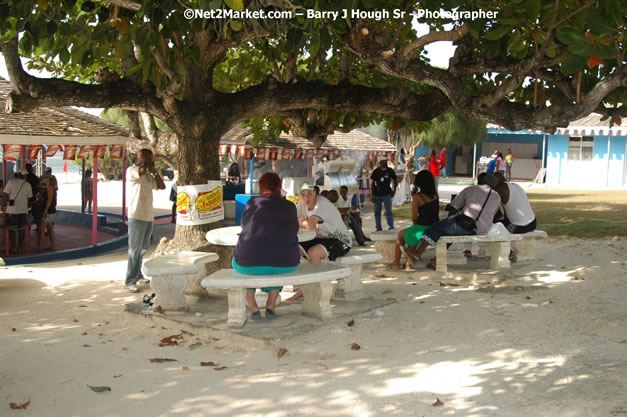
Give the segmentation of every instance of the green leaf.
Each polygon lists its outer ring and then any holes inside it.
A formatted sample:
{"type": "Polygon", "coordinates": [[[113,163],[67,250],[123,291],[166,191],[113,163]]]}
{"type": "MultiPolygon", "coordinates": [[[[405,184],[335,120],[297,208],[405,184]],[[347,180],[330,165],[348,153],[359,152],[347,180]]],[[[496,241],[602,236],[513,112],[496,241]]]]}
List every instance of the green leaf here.
{"type": "Polygon", "coordinates": [[[594,55],[602,59],[611,59],[616,58],[617,54],[616,48],[611,45],[606,45],[601,43],[597,43],[595,48],[594,51],[594,55]]]}
{"type": "Polygon", "coordinates": [[[569,75],[577,72],[581,70],[587,66],[587,59],[573,54],[572,54],[565,58],[560,67],[560,72],[564,75],[569,75]]]}
{"type": "Polygon", "coordinates": [[[590,13],[587,22],[588,26],[592,33],[597,36],[609,35],[615,32],[617,28],[610,25],[607,18],[601,14],[600,10],[595,10],[590,13]]]}
{"type": "Polygon", "coordinates": [[[527,15],[532,21],[536,19],[539,14],[541,7],[541,1],[539,0],[527,0],[524,5],[523,7],[526,12],[527,15]]]}
{"type": "Polygon", "coordinates": [[[59,54],[59,58],[61,63],[64,65],[65,65],[69,62],[71,57],[69,51],[66,49],[62,49],[59,54]]]}
{"type": "Polygon", "coordinates": [[[575,28],[567,25],[564,25],[557,28],[556,32],[556,36],[559,41],[567,45],[569,45],[580,42],[585,42],[586,38],[575,28]]]}
{"type": "Polygon", "coordinates": [[[492,41],[497,40],[501,38],[505,35],[511,32],[512,28],[511,26],[500,26],[502,27],[491,30],[485,34],[485,38],[492,41]]]}
{"type": "Polygon", "coordinates": [[[582,57],[587,57],[592,53],[594,49],[594,45],[592,43],[585,41],[581,42],[574,43],[569,45],[568,49],[575,54],[582,57]]]}
{"type": "Polygon", "coordinates": [[[87,384],[88,387],[93,391],[99,393],[109,392],[113,390],[110,387],[106,386],[91,386],[87,384]]]}
{"type": "Polygon", "coordinates": [[[314,34],[311,39],[310,41],[310,45],[309,50],[312,57],[315,57],[318,53],[320,49],[321,41],[321,37],[317,35],[319,34],[314,34]]]}
{"type": "Polygon", "coordinates": [[[201,346],[201,343],[196,343],[189,346],[190,351],[191,350],[197,349],[197,348],[201,346]]]}
{"type": "Polygon", "coordinates": [[[231,20],[230,23],[231,29],[236,32],[241,30],[243,26],[241,22],[236,20],[231,20]]]}
{"type": "Polygon", "coordinates": [[[301,42],[303,38],[303,32],[299,29],[295,28],[291,28],[287,33],[286,52],[291,53],[296,51],[299,49],[301,42]]]}
{"type": "Polygon", "coordinates": [[[238,11],[243,9],[244,7],[243,0],[224,0],[227,5],[232,9],[238,11]]]}
{"type": "Polygon", "coordinates": [[[614,21],[614,23],[619,27],[624,26],[624,20],[625,14],[623,8],[624,4],[622,0],[607,0],[602,3],[605,7],[606,11],[614,21]]]}

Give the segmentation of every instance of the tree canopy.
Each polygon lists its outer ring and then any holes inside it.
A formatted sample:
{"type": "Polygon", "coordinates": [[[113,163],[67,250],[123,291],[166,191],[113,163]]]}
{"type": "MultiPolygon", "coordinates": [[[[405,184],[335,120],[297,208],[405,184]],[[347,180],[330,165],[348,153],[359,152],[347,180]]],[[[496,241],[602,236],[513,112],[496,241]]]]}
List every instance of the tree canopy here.
{"type": "MultiPolygon", "coordinates": [[[[27,111],[37,106],[116,107],[160,118],[172,129],[174,135],[162,135],[155,127],[153,145],[161,139],[178,142],[174,146],[181,162],[180,180],[184,185],[219,178],[217,143],[230,128],[246,123],[259,138],[272,137],[285,130],[322,144],[329,133],[385,121],[392,128],[418,129],[424,122],[450,112],[515,129],[531,128],[551,131],[595,110],[618,121],[625,113],[625,11],[621,0],[517,0],[497,1],[433,0],[154,0],[135,3],[129,0],[0,0],[0,47],[5,57],[13,88],[7,100],[7,111],[27,111]],[[432,66],[426,56],[424,46],[440,41],[453,42],[458,46],[446,69],[432,66]],[[53,72],[52,79],[31,76],[24,71],[19,57],[29,58],[32,66],[53,72]],[[429,24],[430,32],[419,37],[414,22],[429,24]]],[[[131,115],[131,127],[139,137],[138,118],[131,115]]]]}

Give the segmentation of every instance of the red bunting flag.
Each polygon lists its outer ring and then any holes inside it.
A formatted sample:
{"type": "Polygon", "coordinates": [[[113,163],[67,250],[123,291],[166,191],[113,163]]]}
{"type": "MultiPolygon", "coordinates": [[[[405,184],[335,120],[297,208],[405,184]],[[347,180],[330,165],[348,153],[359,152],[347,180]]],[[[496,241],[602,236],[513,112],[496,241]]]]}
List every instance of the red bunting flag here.
{"type": "Polygon", "coordinates": [[[42,145],[31,145],[29,146],[28,159],[31,160],[36,160],[40,151],[43,147],[42,145]]]}
{"type": "Polygon", "coordinates": [[[60,145],[49,145],[44,155],[45,158],[54,156],[59,149],[63,147],[60,145]]]}
{"type": "Polygon", "coordinates": [[[106,149],[106,145],[97,145],[94,152],[94,157],[100,159],[104,158],[106,149]]]}
{"type": "Polygon", "coordinates": [[[9,145],[2,145],[4,146],[4,150],[3,154],[4,156],[4,160],[15,161],[19,160],[21,158],[22,150],[22,146],[20,145],[16,145],[13,144],[9,145]]]}
{"type": "Polygon", "coordinates": [[[110,153],[111,159],[121,159],[122,152],[123,148],[122,145],[117,144],[113,144],[112,146],[111,144],[110,153]]]}
{"type": "Polygon", "coordinates": [[[63,159],[66,160],[74,160],[76,157],[77,150],[78,146],[76,145],[65,145],[64,148],[64,154],[63,159]]]}
{"type": "Polygon", "coordinates": [[[79,159],[88,159],[93,149],[93,145],[82,145],[78,154],[76,158],[79,159]]]}

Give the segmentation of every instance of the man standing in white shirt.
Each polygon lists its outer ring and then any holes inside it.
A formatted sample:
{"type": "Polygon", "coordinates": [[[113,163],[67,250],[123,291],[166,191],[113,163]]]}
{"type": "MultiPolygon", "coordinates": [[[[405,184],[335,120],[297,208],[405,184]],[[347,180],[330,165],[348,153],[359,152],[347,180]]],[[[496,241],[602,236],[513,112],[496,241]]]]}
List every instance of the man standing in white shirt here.
{"type": "Polygon", "coordinates": [[[32,189],[29,183],[25,180],[29,172],[24,167],[17,171],[17,177],[8,181],[3,191],[3,203],[7,205],[6,211],[8,215],[8,225],[21,228],[19,240],[20,244],[18,249],[15,240],[15,232],[11,232],[11,244],[13,248],[10,252],[20,252],[23,248],[25,234],[23,229],[27,221],[29,200],[33,197],[32,189]]]}
{"type": "Polygon", "coordinates": [[[128,263],[125,286],[129,291],[134,293],[138,292],[137,282],[141,277],[141,269],[143,257],[149,247],[154,219],[153,200],[152,189],[165,190],[165,183],[156,170],[152,151],[148,149],[141,149],[138,155],[137,164],[130,166],[127,170],[127,179],[129,183],[128,198],[128,263]]]}

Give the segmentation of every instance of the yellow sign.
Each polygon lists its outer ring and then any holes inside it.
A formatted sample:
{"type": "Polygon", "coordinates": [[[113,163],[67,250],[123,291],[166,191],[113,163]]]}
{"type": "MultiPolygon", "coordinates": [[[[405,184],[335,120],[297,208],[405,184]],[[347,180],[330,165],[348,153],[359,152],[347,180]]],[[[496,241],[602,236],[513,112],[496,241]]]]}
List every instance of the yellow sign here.
{"type": "Polygon", "coordinates": [[[221,207],[222,201],[222,188],[218,187],[212,191],[203,193],[204,192],[198,192],[198,197],[195,202],[196,210],[200,213],[206,213],[221,207]]]}
{"type": "Polygon", "coordinates": [[[184,212],[189,208],[191,201],[190,197],[187,193],[183,192],[178,192],[177,195],[177,203],[176,208],[177,212],[184,212]]]}

